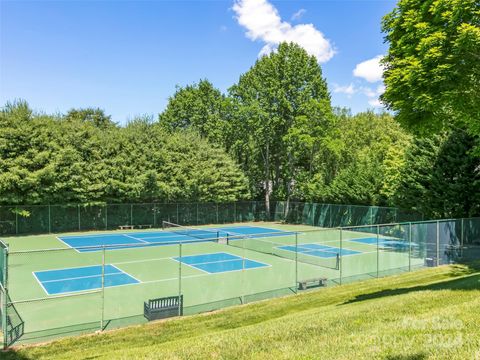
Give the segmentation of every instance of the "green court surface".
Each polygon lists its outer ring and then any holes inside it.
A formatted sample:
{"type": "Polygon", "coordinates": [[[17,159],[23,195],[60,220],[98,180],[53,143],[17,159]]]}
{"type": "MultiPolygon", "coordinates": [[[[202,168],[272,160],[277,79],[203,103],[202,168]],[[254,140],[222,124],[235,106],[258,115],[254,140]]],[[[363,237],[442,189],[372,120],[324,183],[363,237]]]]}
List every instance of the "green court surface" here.
{"type": "MultiPolygon", "coordinates": [[[[321,229],[304,225],[289,225],[277,223],[257,222],[235,224],[239,226],[259,227],[285,231],[280,237],[278,232],[256,238],[240,236],[227,239],[220,236],[219,241],[196,241],[155,246],[135,245],[121,248],[82,252],[60,240],[69,236],[119,234],[121,231],[56,234],[3,238],[9,245],[8,270],[8,289],[12,306],[7,310],[12,318],[23,323],[23,333],[16,343],[42,341],[52,338],[146,322],[143,316],[143,304],[150,299],[183,294],[185,315],[218,309],[225,307],[298,292],[299,281],[326,277],[328,286],[368,278],[373,278],[405,271],[425,266],[425,250],[423,246],[409,242],[404,236],[395,235],[394,231],[380,235],[355,230],[321,229]],[[195,256],[203,256],[207,258],[212,255],[240,259],[241,266],[226,268],[220,259],[218,266],[205,266],[203,260],[195,260],[195,256]],[[66,268],[72,278],[55,278],[64,276],[66,268]],[[83,275],[75,275],[79,269],[86,269],[83,275]],[[61,289],[61,281],[68,283],[61,289]]],[[[159,229],[141,230],[144,236],[159,233],[159,229]]],[[[220,229],[236,225],[207,225],[207,227],[220,229]]]]}

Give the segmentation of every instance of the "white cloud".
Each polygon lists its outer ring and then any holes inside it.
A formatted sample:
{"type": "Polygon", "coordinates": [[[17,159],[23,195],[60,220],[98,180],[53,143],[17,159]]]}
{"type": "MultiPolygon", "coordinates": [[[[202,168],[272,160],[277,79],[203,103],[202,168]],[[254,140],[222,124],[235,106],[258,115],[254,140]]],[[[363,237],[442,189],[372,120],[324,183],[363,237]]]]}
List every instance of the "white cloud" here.
{"type": "Polygon", "coordinates": [[[355,69],[353,71],[353,75],[364,79],[369,82],[374,83],[382,80],[383,66],[379,63],[383,56],[379,54],[378,56],[360,63],[356,65],[355,69]]]}
{"type": "Polygon", "coordinates": [[[306,10],[302,8],[302,9],[299,10],[292,15],[291,20],[293,21],[300,20],[306,12],[306,10]]]}
{"type": "Polygon", "coordinates": [[[260,56],[275,50],[278,44],[282,42],[292,42],[296,43],[302,47],[311,55],[315,56],[319,62],[324,63],[331,59],[335,53],[333,47],[328,39],[318,30],[311,24],[300,24],[293,26],[289,23],[282,20],[276,8],[266,0],[235,0],[233,7],[238,23],[247,30],[246,34],[248,38],[254,41],[260,40],[266,43],[260,52],[260,56]]]}
{"type": "Polygon", "coordinates": [[[336,93],[342,93],[350,96],[356,93],[357,91],[357,90],[352,82],[351,84],[350,84],[346,86],[341,86],[337,84],[333,84],[334,89],[332,90],[336,93]]]}
{"type": "Polygon", "coordinates": [[[375,99],[371,99],[368,101],[369,105],[371,105],[373,107],[383,107],[383,106],[379,99],[377,98],[375,99]]]}

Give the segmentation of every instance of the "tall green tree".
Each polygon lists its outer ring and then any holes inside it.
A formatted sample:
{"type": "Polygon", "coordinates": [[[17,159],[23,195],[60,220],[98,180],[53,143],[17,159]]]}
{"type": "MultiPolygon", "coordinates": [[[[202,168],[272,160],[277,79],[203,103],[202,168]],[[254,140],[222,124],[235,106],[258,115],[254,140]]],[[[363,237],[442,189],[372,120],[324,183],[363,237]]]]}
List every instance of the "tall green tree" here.
{"type": "Polygon", "coordinates": [[[250,177],[255,191],[263,192],[268,212],[272,194],[278,198],[290,199],[295,189],[296,181],[301,173],[310,169],[313,156],[320,146],[321,138],[330,124],[332,114],[328,89],[320,67],[315,58],[308,55],[304,49],[294,43],[281,43],[276,51],[259,59],[251,69],[241,76],[237,84],[231,87],[229,92],[233,100],[235,112],[233,124],[235,142],[231,149],[250,177]]]}
{"type": "Polygon", "coordinates": [[[194,128],[203,137],[207,138],[211,141],[220,144],[224,144],[225,123],[224,121],[227,116],[228,101],[225,99],[224,95],[207,80],[203,79],[197,83],[183,87],[177,87],[175,94],[170,98],[166,108],[159,116],[160,124],[169,131],[194,128]]]}
{"type": "Polygon", "coordinates": [[[431,218],[444,218],[468,216],[474,216],[480,214],[480,174],[474,170],[480,168],[480,159],[471,153],[474,140],[465,130],[457,129],[450,132],[437,135],[427,138],[416,138],[406,153],[405,164],[401,171],[399,184],[395,197],[395,203],[404,208],[416,210],[431,218]]]}
{"type": "Polygon", "coordinates": [[[398,185],[399,172],[402,167],[405,150],[409,145],[410,137],[388,113],[376,114],[372,112],[359,113],[353,116],[344,112],[336,112],[335,131],[325,140],[329,145],[325,148],[329,153],[315,158],[314,175],[306,178],[299,188],[302,198],[312,201],[334,203],[347,203],[371,205],[389,205],[398,185]]]}
{"type": "Polygon", "coordinates": [[[473,135],[480,135],[480,0],[400,0],[394,10],[384,17],[382,27],[389,50],[384,59],[385,70],[384,75],[386,90],[382,98],[389,108],[395,111],[398,120],[417,132],[438,132],[452,123],[463,123],[468,127],[473,135]]]}
{"type": "Polygon", "coordinates": [[[37,204],[163,201],[230,201],[248,197],[247,180],[240,168],[222,148],[214,147],[194,131],[168,132],[149,118],[144,117],[136,118],[123,127],[108,122],[109,117],[102,114],[98,117],[89,117],[90,111],[69,112],[66,116],[51,116],[32,112],[27,103],[21,101],[7,104],[0,112],[0,204],[37,204]]]}
{"type": "Polygon", "coordinates": [[[69,110],[65,116],[65,120],[86,122],[90,123],[96,127],[103,129],[111,126],[115,125],[110,116],[105,114],[104,110],[97,108],[86,108],[84,109],[73,109],[69,110]]]}

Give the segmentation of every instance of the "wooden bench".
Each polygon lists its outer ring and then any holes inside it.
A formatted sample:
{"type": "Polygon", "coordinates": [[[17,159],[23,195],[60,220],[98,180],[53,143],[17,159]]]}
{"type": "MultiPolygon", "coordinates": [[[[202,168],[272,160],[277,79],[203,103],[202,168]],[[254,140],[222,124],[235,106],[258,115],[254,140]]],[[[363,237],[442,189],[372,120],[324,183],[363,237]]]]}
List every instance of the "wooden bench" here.
{"type": "Polygon", "coordinates": [[[122,230],[130,229],[134,229],[134,226],[132,225],[121,225],[118,227],[122,230]]]}
{"type": "Polygon", "coordinates": [[[140,225],[136,225],[139,229],[150,228],[152,228],[152,225],[150,224],[142,224],[140,225]]]}
{"type": "Polygon", "coordinates": [[[301,290],[305,290],[310,287],[314,287],[327,286],[327,278],[321,277],[323,278],[315,278],[304,280],[298,282],[298,289],[301,290]]]}
{"type": "Polygon", "coordinates": [[[148,302],[144,302],[144,317],[149,321],[154,320],[183,315],[183,295],[175,296],[153,299],[148,300],[148,302]]]}

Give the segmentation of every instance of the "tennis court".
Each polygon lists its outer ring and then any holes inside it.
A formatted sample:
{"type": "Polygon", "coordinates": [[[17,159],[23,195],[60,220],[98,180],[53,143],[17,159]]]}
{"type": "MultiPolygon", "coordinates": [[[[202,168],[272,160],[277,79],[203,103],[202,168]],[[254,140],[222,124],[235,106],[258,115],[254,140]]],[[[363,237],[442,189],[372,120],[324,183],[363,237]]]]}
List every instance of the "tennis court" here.
{"type": "Polygon", "coordinates": [[[150,299],[183,295],[183,315],[199,313],[273,297],[297,293],[299,280],[327,278],[327,286],[404,271],[424,265],[424,255],[413,246],[409,246],[405,237],[393,236],[391,232],[373,238],[370,232],[321,229],[310,226],[262,222],[222,225],[218,224],[187,228],[164,221],[164,229],[111,231],[39,235],[7,238],[10,246],[8,282],[12,308],[23,328],[22,336],[17,339],[17,343],[38,341],[57,337],[61,334],[77,334],[100,329],[109,329],[148,321],[143,316],[143,304],[150,299]]]}
{"type": "Polygon", "coordinates": [[[208,241],[215,241],[222,238],[242,239],[246,237],[253,238],[284,236],[292,235],[295,233],[275,229],[253,226],[243,226],[212,228],[193,229],[189,228],[183,228],[172,223],[163,222],[172,225],[163,231],[135,232],[112,234],[79,235],[71,236],[59,236],[58,239],[68,246],[75,249],[80,252],[100,251],[105,246],[110,250],[114,249],[137,248],[140,246],[158,246],[185,243],[189,241],[197,241],[201,239],[208,241]]]}

